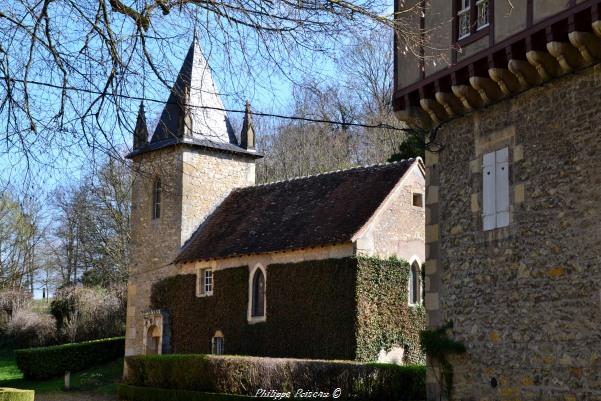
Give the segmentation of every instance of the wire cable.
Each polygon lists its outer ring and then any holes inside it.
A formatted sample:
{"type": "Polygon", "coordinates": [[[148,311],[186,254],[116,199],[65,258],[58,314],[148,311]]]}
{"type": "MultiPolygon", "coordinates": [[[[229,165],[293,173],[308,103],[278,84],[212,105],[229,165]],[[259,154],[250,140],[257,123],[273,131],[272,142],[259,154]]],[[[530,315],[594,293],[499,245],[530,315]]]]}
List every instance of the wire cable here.
{"type": "MultiPolygon", "coordinates": [[[[416,129],[396,127],[385,123],[374,124],[345,122],[333,120],[276,114],[260,112],[256,112],[250,111],[253,116],[269,117],[288,120],[330,124],[335,125],[349,126],[373,129],[386,129],[405,132],[414,132],[416,129]]],[[[80,92],[102,96],[109,96],[133,100],[144,101],[165,104],[177,104],[170,102],[151,98],[119,94],[108,94],[100,91],[82,88],[78,88],[69,86],[64,86],[33,80],[25,80],[3,76],[0,80],[20,83],[24,83],[57,89],[80,92]]],[[[222,111],[230,113],[239,113],[244,114],[246,110],[222,108],[210,106],[188,105],[188,107],[192,107],[210,110],[222,111]]]]}

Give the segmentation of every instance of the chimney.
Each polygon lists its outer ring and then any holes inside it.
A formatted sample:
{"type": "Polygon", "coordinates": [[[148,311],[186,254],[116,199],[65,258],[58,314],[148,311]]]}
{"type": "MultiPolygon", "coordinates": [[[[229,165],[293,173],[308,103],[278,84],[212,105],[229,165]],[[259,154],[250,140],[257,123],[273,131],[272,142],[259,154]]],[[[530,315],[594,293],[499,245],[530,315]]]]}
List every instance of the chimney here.
{"type": "Polygon", "coordinates": [[[254,127],[252,121],[251,107],[248,101],[246,103],[244,120],[242,129],[241,134],[241,147],[249,151],[256,151],[255,136],[254,127]]]}

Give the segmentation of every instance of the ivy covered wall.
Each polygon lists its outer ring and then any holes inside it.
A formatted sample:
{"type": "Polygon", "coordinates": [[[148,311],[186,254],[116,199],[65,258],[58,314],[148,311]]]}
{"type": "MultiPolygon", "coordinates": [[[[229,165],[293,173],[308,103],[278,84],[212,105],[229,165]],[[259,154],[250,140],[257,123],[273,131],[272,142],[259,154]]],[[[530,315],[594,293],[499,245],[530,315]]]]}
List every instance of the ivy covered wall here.
{"type": "Polygon", "coordinates": [[[425,357],[420,349],[419,340],[419,332],[425,328],[425,309],[422,305],[408,306],[408,282],[410,265],[404,261],[392,258],[385,260],[374,258],[359,257],[357,267],[357,345],[356,356],[358,360],[367,361],[376,360],[381,349],[389,350],[395,346],[405,348],[405,360],[409,363],[416,363],[425,364],[425,357]]]}
{"type": "Polygon", "coordinates": [[[196,275],[180,275],[168,278],[154,285],[151,299],[153,308],[168,310],[171,316],[173,353],[211,353],[210,340],[218,329],[224,334],[225,353],[230,354],[307,358],[376,360],[381,348],[389,349],[393,344],[409,345],[410,360],[414,362],[422,361],[417,343],[418,333],[424,326],[424,312],[422,307],[407,307],[408,263],[396,260],[384,261],[372,258],[345,258],[284,264],[273,264],[266,267],[266,322],[247,324],[248,290],[249,271],[247,266],[214,271],[213,296],[197,298],[195,294],[196,275]]]}

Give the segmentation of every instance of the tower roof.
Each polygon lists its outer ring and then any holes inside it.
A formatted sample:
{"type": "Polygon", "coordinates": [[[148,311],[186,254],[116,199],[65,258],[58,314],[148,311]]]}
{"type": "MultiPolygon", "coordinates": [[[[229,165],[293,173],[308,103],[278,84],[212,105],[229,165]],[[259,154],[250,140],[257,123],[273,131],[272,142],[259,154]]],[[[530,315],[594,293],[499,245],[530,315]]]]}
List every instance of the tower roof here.
{"type": "MultiPolygon", "coordinates": [[[[211,74],[210,68],[201,50],[195,34],[193,41],[188,51],[156,128],[148,145],[135,149],[129,156],[134,156],[138,154],[177,144],[184,144],[238,153],[252,154],[238,145],[238,142],[211,74]]],[[[262,156],[252,153],[255,158],[262,156]]]]}

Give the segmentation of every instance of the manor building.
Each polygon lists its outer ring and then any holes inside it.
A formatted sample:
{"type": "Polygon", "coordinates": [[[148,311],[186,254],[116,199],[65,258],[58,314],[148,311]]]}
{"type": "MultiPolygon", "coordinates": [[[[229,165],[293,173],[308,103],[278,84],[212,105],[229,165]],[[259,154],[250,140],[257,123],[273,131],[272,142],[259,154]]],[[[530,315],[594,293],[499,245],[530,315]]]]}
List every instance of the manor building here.
{"type": "Polygon", "coordinates": [[[257,152],[254,127],[248,103],[241,134],[234,133],[196,38],[190,47],[153,135],[149,138],[143,107],[139,111],[130,158],[133,164],[131,232],[126,339],[126,355],[166,353],[194,353],[237,354],[288,357],[375,360],[379,358],[399,362],[416,362],[422,359],[417,335],[424,325],[425,312],[421,302],[421,266],[424,259],[424,166],[420,159],[344,170],[261,185],[255,185],[255,162],[263,156],[257,152]]]}
{"type": "MultiPolygon", "coordinates": [[[[404,54],[403,37],[396,37],[394,107],[400,119],[429,133],[429,151],[426,156],[427,182],[426,205],[426,305],[428,326],[433,329],[453,322],[449,335],[466,346],[466,354],[451,356],[453,400],[601,400],[601,342],[598,335],[601,325],[601,216],[599,183],[601,175],[601,65],[601,2],[597,0],[433,0],[428,2],[396,0],[397,12],[412,5],[421,9],[421,17],[414,20],[414,29],[422,30],[424,40],[420,59],[404,54]]],[[[438,361],[430,359],[428,373],[428,399],[436,400],[445,389],[437,379],[440,371],[438,361]]]]}

